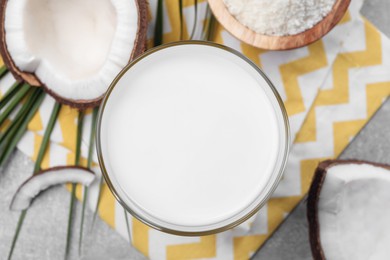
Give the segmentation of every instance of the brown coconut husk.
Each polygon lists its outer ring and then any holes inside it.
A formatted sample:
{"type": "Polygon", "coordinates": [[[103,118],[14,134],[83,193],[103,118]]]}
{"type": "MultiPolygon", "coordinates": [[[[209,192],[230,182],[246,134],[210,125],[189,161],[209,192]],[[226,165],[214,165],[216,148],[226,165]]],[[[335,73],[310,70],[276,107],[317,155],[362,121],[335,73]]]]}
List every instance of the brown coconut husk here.
{"type": "Polygon", "coordinates": [[[320,163],[316,169],[308,195],[307,204],[307,217],[309,225],[309,233],[310,243],[312,254],[314,259],[319,260],[326,260],[325,255],[321,244],[320,235],[320,229],[318,217],[318,206],[319,198],[326,176],[328,169],[332,167],[337,165],[354,164],[368,164],[373,166],[380,167],[390,170],[390,166],[385,164],[375,163],[370,162],[361,160],[327,160],[320,163]]]}
{"type": "MultiPolygon", "coordinates": [[[[94,99],[88,100],[76,100],[65,98],[50,89],[50,86],[47,86],[41,82],[34,73],[25,72],[20,70],[15,64],[7,48],[5,26],[5,15],[7,2],[13,0],[0,0],[0,53],[5,64],[17,81],[24,81],[32,86],[41,87],[58,102],[81,110],[98,106],[101,102],[104,96],[104,95],[94,99]]],[[[138,11],[138,28],[133,50],[129,58],[129,62],[141,54],[146,50],[146,38],[148,23],[148,2],[145,0],[136,0],[136,3],[138,11]]]]}

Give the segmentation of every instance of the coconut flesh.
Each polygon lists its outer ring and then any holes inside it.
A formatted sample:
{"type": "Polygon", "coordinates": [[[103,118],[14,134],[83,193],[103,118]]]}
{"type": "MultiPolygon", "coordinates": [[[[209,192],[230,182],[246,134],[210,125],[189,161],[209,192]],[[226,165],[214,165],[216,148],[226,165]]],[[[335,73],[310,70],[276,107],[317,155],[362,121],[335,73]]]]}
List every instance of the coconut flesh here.
{"type": "Polygon", "coordinates": [[[88,186],[92,183],[95,178],[93,172],[88,169],[83,167],[73,166],[63,166],[61,167],[56,167],[47,169],[40,172],[26,180],[18,189],[13,198],[10,208],[11,210],[18,211],[27,209],[31,204],[33,199],[42,191],[47,189],[52,186],[61,184],[70,183],[79,183],[83,185],[88,186]]]}
{"type": "Polygon", "coordinates": [[[317,174],[322,174],[322,178],[315,177],[308,201],[308,209],[313,257],[323,259],[390,259],[390,209],[389,205],[390,197],[390,167],[381,165],[358,162],[341,161],[328,165],[325,170],[317,170],[317,174]]]}
{"type": "Polygon", "coordinates": [[[145,46],[146,22],[146,2],[141,0],[9,0],[2,0],[5,10],[3,14],[4,38],[6,51],[11,60],[20,74],[25,73],[33,74],[37,79],[28,83],[35,85],[42,85],[55,97],[60,101],[71,104],[84,103],[91,103],[102,98],[108,87],[120,70],[129,62],[130,58],[140,53],[145,46]]]}

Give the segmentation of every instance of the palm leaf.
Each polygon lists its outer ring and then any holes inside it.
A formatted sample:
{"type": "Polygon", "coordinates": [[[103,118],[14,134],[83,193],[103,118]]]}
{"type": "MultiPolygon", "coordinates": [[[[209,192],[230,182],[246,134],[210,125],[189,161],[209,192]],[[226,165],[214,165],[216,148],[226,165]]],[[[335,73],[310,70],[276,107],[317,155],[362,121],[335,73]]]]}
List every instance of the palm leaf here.
{"type": "Polygon", "coordinates": [[[36,89],[38,90],[37,98],[35,99],[30,99],[29,102],[31,106],[25,118],[23,118],[21,123],[12,135],[7,138],[6,148],[4,150],[0,157],[0,165],[1,165],[6,161],[7,161],[9,157],[20,140],[23,136],[27,129],[28,124],[31,120],[37,111],[45,96],[45,95],[40,89],[36,89]]]}
{"type": "Polygon", "coordinates": [[[28,84],[24,84],[20,90],[16,93],[12,99],[10,104],[6,107],[4,111],[0,116],[0,125],[8,118],[11,113],[16,107],[19,103],[25,96],[29,91],[31,87],[28,84]]]}
{"type": "Polygon", "coordinates": [[[11,247],[9,252],[8,257],[7,259],[9,260],[13,257],[12,256],[18,237],[20,232],[27,212],[27,210],[23,210],[20,215],[19,218],[16,229],[12,242],[11,247]]]}
{"type": "MultiPolygon", "coordinates": [[[[98,212],[99,207],[101,199],[101,194],[103,182],[103,177],[101,177],[99,185],[98,196],[97,201],[94,212],[91,228],[93,228],[98,212]]],[[[98,109],[95,109],[94,111],[92,125],[94,127],[93,136],[93,140],[95,136],[96,124],[97,117],[98,111],[98,109]]],[[[87,162],[90,166],[92,162],[92,155],[88,157],[91,159],[91,161],[87,162]]],[[[92,151],[89,152],[92,153],[92,151]]]]}
{"type": "Polygon", "coordinates": [[[205,16],[205,22],[202,31],[202,39],[208,41],[212,41],[214,37],[215,31],[216,20],[208,4],[207,6],[205,16]]]}
{"type": "Polygon", "coordinates": [[[8,72],[8,68],[6,66],[2,66],[0,69],[0,79],[8,72]]]}
{"type": "Polygon", "coordinates": [[[9,100],[11,100],[14,95],[18,92],[20,88],[23,84],[24,83],[19,82],[15,82],[11,87],[2,97],[0,101],[0,109],[1,109],[7,104],[9,100]]]}
{"type": "MultiPolygon", "coordinates": [[[[49,121],[48,125],[47,125],[41,145],[39,150],[37,159],[35,163],[34,170],[33,174],[36,174],[40,169],[41,164],[43,159],[42,155],[46,152],[48,145],[50,136],[54,127],[54,122],[56,121],[61,105],[58,103],[56,103],[53,108],[49,121]]],[[[8,257],[8,259],[11,259],[17,240],[23,224],[25,217],[27,213],[27,210],[23,210],[19,218],[16,229],[11,246],[8,257]]]]}
{"type": "MultiPolygon", "coordinates": [[[[53,107],[51,115],[47,125],[46,130],[43,137],[41,147],[43,146],[44,148],[39,150],[37,157],[37,162],[42,162],[45,153],[50,139],[51,134],[53,130],[60,111],[61,109],[61,104],[57,102],[56,101],[53,107]]],[[[34,174],[39,171],[41,170],[41,163],[36,163],[34,169],[34,174]]]]}
{"type": "Polygon", "coordinates": [[[0,137],[0,144],[2,144],[9,136],[13,136],[13,135],[19,128],[21,124],[25,118],[29,110],[30,109],[34,102],[33,102],[36,98],[38,93],[38,89],[31,89],[28,94],[27,98],[27,102],[24,103],[14,118],[11,123],[0,137]]]}
{"type": "Polygon", "coordinates": [[[124,214],[126,225],[128,235],[130,243],[132,243],[132,238],[131,234],[129,221],[128,218],[127,212],[125,208],[123,208],[124,210],[124,214]]]}
{"type": "Polygon", "coordinates": [[[101,177],[99,185],[99,188],[97,201],[94,212],[91,228],[92,229],[95,223],[97,217],[98,211],[100,205],[102,194],[103,181],[103,177],[101,177]]]}
{"type": "Polygon", "coordinates": [[[93,156],[95,139],[96,128],[96,124],[98,112],[98,108],[94,108],[96,109],[93,109],[91,125],[91,131],[89,143],[90,144],[89,148],[88,155],[87,167],[90,168],[92,167],[93,156]]]}
{"type": "Polygon", "coordinates": [[[154,40],[153,45],[156,46],[161,45],[163,42],[163,8],[164,0],[158,0],[157,7],[156,18],[154,34],[154,40]]]}
{"type": "Polygon", "coordinates": [[[194,21],[191,34],[190,36],[190,40],[192,40],[194,37],[196,30],[197,23],[198,9],[198,0],[194,0],[194,21]]]}
{"type": "Polygon", "coordinates": [[[180,35],[179,39],[182,40],[183,40],[183,0],[178,0],[179,7],[179,11],[180,27],[180,35]]]}
{"type": "MultiPolygon", "coordinates": [[[[98,109],[96,108],[95,108],[92,113],[91,130],[89,144],[87,166],[90,170],[92,166],[93,155],[94,149],[95,132],[96,128],[96,122],[98,109]]],[[[81,218],[80,230],[79,241],[79,255],[81,255],[81,253],[83,234],[84,222],[86,205],[87,201],[88,193],[88,187],[84,186],[83,197],[82,209],[81,218]]]]}
{"type": "MultiPolygon", "coordinates": [[[[72,233],[73,213],[75,200],[76,198],[76,184],[72,184],[71,195],[69,210],[68,219],[68,224],[66,241],[65,258],[66,260],[68,256],[70,249],[70,241],[72,233]]],[[[75,161],[75,165],[79,165],[80,164],[81,146],[82,137],[83,125],[84,113],[83,111],[79,111],[78,122],[76,141],[75,161]]]]}

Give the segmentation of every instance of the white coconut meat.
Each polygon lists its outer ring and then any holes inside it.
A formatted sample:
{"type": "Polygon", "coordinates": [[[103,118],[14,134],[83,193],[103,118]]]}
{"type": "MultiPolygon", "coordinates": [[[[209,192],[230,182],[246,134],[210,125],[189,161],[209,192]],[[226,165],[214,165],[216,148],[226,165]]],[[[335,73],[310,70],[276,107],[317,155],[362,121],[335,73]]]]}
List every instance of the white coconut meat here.
{"type": "Polygon", "coordinates": [[[320,194],[318,204],[318,215],[321,245],[326,259],[390,259],[390,209],[389,205],[390,199],[390,171],[384,168],[366,164],[358,164],[350,163],[331,166],[328,170],[320,194]]]}
{"type": "Polygon", "coordinates": [[[61,184],[70,183],[79,183],[83,185],[88,186],[92,183],[95,178],[95,176],[91,171],[86,168],[73,166],[66,166],[62,167],[58,167],[52,168],[45,170],[38,174],[33,176],[21,185],[14,196],[11,204],[10,209],[15,211],[27,209],[30,205],[33,199],[42,191],[47,189],[52,186],[61,184]]]}
{"type": "Polygon", "coordinates": [[[90,100],[98,98],[104,94],[111,82],[122,68],[128,63],[137,37],[138,21],[138,11],[136,2],[131,0],[8,0],[5,15],[5,26],[7,48],[16,66],[22,71],[34,73],[41,82],[60,97],[72,100],[90,100]]]}

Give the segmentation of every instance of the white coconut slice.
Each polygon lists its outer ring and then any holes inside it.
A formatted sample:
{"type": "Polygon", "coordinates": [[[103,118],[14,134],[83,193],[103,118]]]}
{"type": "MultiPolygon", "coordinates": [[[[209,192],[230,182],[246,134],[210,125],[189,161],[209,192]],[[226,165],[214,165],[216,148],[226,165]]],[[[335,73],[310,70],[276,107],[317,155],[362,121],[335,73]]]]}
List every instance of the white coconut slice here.
{"type": "Polygon", "coordinates": [[[54,97],[60,102],[81,108],[97,105],[115,77],[131,59],[143,52],[146,42],[147,16],[147,5],[146,0],[6,0],[0,0],[2,7],[0,21],[1,29],[0,48],[4,61],[18,79],[22,79],[35,86],[42,86],[54,97]]]}
{"type": "Polygon", "coordinates": [[[18,211],[26,209],[31,205],[32,201],[41,191],[45,190],[50,187],[56,185],[68,183],[79,183],[83,185],[88,186],[92,183],[95,178],[94,173],[88,169],[83,167],[73,166],[61,166],[59,167],[55,167],[44,170],[34,175],[28,179],[20,186],[15,194],[11,203],[10,209],[18,211]]]}
{"type": "Polygon", "coordinates": [[[356,259],[390,259],[390,209],[388,205],[390,201],[390,166],[358,161],[326,161],[318,167],[309,193],[308,204],[308,216],[312,251],[314,259],[356,259]]]}

